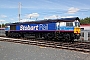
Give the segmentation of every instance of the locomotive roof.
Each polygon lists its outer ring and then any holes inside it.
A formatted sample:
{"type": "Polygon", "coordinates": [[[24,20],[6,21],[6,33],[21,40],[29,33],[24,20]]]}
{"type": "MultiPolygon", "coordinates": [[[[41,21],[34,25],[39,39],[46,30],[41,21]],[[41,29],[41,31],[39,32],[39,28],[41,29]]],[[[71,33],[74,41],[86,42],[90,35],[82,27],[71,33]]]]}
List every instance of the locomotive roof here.
{"type": "Polygon", "coordinates": [[[34,24],[44,23],[48,23],[53,22],[51,23],[56,22],[71,22],[76,20],[80,21],[81,20],[77,17],[72,17],[74,18],[66,18],[56,19],[52,19],[40,20],[36,21],[24,22],[19,22],[6,24],[7,25],[12,25],[21,24],[25,24],[29,23],[30,24],[31,23],[32,24],[36,23],[34,24]]]}

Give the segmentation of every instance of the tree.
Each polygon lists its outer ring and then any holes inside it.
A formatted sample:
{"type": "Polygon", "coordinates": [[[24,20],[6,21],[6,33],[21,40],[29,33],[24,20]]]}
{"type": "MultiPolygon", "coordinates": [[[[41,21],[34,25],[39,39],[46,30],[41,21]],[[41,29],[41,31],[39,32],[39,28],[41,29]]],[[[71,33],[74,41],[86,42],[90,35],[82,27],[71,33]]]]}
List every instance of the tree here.
{"type": "Polygon", "coordinates": [[[90,24],[90,17],[87,17],[83,19],[80,19],[80,23],[83,24],[90,24]]]}
{"type": "MultiPolygon", "coordinates": [[[[2,28],[5,28],[5,24],[2,24],[2,28]]],[[[1,25],[0,23],[0,27],[1,29],[1,25]]]]}

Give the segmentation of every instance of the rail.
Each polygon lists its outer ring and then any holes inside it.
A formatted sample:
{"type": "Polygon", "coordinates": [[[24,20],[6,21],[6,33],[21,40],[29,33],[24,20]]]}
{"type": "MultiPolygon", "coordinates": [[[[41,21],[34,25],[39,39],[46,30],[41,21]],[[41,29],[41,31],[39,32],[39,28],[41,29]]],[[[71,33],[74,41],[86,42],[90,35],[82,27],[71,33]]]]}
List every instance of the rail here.
{"type": "Polygon", "coordinates": [[[25,39],[27,40],[23,39],[16,39],[12,38],[0,37],[0,41],[9,42],[19,43],[22,44],[34,45],[42,47],[46,47],[44,48],[48,47],[62,49],[71,50],[85,52],[86,53],[90,53],[90,42],[72,42],[74,43],[67,42],[53,41],[40,40],[30,39],[25,39]]]}

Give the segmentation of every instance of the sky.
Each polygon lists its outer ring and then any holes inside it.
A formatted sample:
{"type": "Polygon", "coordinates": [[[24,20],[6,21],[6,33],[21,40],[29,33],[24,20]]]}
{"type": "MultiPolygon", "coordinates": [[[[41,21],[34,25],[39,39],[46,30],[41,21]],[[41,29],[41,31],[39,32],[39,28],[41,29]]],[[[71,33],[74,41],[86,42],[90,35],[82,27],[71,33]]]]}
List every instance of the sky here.
{"type": "Polygon", "coordinates": [[[51,19],[61,18],[68,17],[77,17],[81,18],[81,19],[86,17],[90,17],[90,0],[0,0],[0,23],[10,23],[19,21],[19,10],[20,12],[20,21],[29,21],[36,20],[51,19]],[[21,9],[18,8],[21,7],[21,9]]]}

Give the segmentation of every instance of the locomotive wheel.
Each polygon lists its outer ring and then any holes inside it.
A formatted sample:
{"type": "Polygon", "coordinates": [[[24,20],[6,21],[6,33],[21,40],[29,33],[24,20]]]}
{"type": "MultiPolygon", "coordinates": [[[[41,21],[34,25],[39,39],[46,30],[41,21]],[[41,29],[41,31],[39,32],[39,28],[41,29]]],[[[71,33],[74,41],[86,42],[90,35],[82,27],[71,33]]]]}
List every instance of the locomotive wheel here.
{"type": "Polygon", "coordinates": [[[52,33],[47,33],[45,37],[46,39],[51,40],[54,38],[54,34],[52,33]]]}

